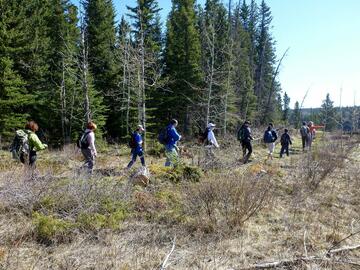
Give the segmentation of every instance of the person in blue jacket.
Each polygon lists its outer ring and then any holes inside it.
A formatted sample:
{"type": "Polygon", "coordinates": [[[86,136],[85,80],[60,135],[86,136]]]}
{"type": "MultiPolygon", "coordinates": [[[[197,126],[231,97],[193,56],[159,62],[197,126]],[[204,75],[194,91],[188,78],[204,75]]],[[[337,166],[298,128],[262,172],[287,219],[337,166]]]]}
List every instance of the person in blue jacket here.
{"type": "Polygon", "coordinates": [[[178,150],[177,143],[181,138],[181,135],[179,135],[176,129],[178,122],[176,119],[172,119],[169,124],[167,128],[167,142],[165,146],[165,151],[166,159],[165,166],[171,166],[171,165],[175,166],[178,164],[179,160],[178,150]]]}
{"type": "Polygon", "coordinates": [[[144,132],[144,129],[142,125],[138,125],[137,129],[133,132],[132,137],[133,135],[132,139],[134,146],[131,150],[132,158],[128,165],[127,164],[127,169],[130,169],[136,161],[138,155],[140,158],[142,166],[146,167],[145,166],[145,160],[142,146],[143,142],[141,134],[144,132]]]}

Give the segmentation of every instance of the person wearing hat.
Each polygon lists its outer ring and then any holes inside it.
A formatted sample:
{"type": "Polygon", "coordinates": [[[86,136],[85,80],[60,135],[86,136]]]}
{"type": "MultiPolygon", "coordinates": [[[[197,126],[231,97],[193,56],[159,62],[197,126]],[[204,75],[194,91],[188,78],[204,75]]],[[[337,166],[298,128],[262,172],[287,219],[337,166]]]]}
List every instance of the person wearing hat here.
{"type": "Polygon", "coordinates": [[[140,159],[142,166],[146,167],[145,166],[145,162],[144,153],[142,147],[143,142],[141,134],[145,131],[142,125],[138,125],[136,130],[132,133],[132,137],[130,143],[132,159],[131,160],[127,166],[127,169],[130,169],[133,165],[135,162],[137,158],[138,155],[140,159]]]}
{"type": "Polygon", "coordinates": [[[207,153],[208,155],[214,157],[213,150],[214,147],[219,148],[219,145],[217,141],[215,136],[214,131],[213,131],[216,125],[212,123],[209,123],[207,127],[207,135],[205,147],[208,151],[207,153]]]}
{"type": "Polygon", "coordinates": [[[251,135],[250,123],[249,121],[245,121],[238,131],[238,140],[239,140],[242,147],[243,153],[243,162],[244,164],[248,162],[250,157],[252,153],[252,147],[251,140],[253,140],[253,138],[251,135]]]}

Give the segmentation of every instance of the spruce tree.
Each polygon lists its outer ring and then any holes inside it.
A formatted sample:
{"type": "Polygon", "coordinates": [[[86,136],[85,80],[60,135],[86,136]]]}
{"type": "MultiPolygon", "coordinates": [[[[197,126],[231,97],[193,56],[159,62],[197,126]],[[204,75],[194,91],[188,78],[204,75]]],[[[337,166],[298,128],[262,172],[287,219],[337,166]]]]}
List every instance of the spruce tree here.
{"type": "Polygon", "coordinates": [[[248,23],[245,23],[244,15],[244,7],[245,3],[244,1],[241,10],[239,6],[235,9],[233,22],[234,34],[234,38],[233,36],[235,47],[234,45],[235,66],[234,81],[236,89],[236,93],[238,98],[237,105],[238,103],[238,114],[241,120],[248,119],[252,120],[255,114],[257,101],[256,97],[254,93],[254,80],[252,74],[252,62],[251,53],[253,45],[252,44],[250,34],[244,27],[248,23]]]}
{"type": "Polygon", "coordinates": [[[199,118],[199,111],[197,107],[197,103],[201,94],[200,89],[202,77],[200,62],[201,58],[201,48],[199,34],[196,24],[197,21],[194,6],[194,0],[174,0],[172,3],[172,9],[168,17],[167,28],[165,54],[165,72],[170,81],[169,86],[166,103],[167,111],[165,117],[168,119],[172,117],[178,118],[183,131],[186,135],[191,133],[191,124],[199,118]]]}
{"type": "Polygon", "coordinates": [[[326,97],[321,106],[320,115],[320,119],[325,126],[325,130],[327,131],[331,131],[335,129],[337,125],[337,113],[336,108],[334,108],[333,102],[330,98],[329,92],[326,96],[326,97]]]}
{"type": "Polygon", "coordinates": [[[299,128],[301,124],[301,115],[300,106],[298,101],[296,101],[294,107],[294,109],[291,115],[291,123],[295,128],[299,128]]]}
{"type": "Polygon", "coordinates": [[[29,114],[28,107],[32,104],[33,100],[32,96],[28,94],[28,92],[25,86],[25,82],[18,71],[20,64],[20,60],[18,56],[24,49],[26,47],[24,41],[25,32],[24,31],[25,25],[24,21],[25,11],[24,7],[13,1],[0,1],[1,18],[0,19],[0,106],[0,138],[3,137],[7,139],[13,136],[14,129],[23,128],[25,122],[29,114]]]}
{"type": "Polygon", "coordinates": [[[286,123],[290,122],[289,121],[290,115],[290,106],[289,108],[290,102],[290,98],[285,91],[283,99],[283,111],[282,120],[286,123]]]}
{"type": "Polygon", "coordinates": [[[117,115],[112,112],[116,111],[112,108],[117,104],[114,102],[116,85],[116,75],[118,71],[114,62],[115,58],[114,52],[116,39],[115,18],[115,13],[112,0],[86,0],[84,3],[85,14],[86,34],[86,39],[85,43],[88,48],[88,59],[90,67],[90,71],[93,77],[93,82],[95,91],[104,96],[104,104],[109,110],[106,124],[106,128],[110,136],[116,135],[116,128],[112,123],[116,123],[117,115]]]}

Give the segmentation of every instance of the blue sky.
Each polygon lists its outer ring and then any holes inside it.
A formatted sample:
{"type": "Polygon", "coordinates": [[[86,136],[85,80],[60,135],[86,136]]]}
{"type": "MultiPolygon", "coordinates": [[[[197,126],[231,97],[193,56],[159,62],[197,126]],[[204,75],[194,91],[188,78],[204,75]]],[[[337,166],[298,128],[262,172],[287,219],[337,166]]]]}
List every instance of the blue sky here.
{"type": "MultiPolygon", "coordinates": [[[[342,106],[352,106],[355,98],[355,104],[360,105],[360,17],[358,13],[360,9],[360,0],[266,0],[267,4],[271,7],[273,18],[273,27],[272,32],[277,43],[276,48],[279,59],[287,48],[291,48],[282,63],[279,77],[283,90],[287,92],[291,99],[291,106],[297,101],[301,102],[307,89],[311,89],[304,103],[304,107],[319,107],[328,92],[336,107],[340,105],[340,96],[342,96],[342,106]]],[[[126,5],[135,6],[135,0],[113,0],[119,18],[126,10],[126,5]]],[[[171,6],[171,0],[159,0],[159,5],[163,8],[161,12],[164,23],[171,6]]],[[[204,4],[205,0],[198,0],[199,4],[204,4]]],[[[228,0],[222,0],[226,5],[228,0]]],[[[238,0],[232,0],[233,4],[238,0]]]]}

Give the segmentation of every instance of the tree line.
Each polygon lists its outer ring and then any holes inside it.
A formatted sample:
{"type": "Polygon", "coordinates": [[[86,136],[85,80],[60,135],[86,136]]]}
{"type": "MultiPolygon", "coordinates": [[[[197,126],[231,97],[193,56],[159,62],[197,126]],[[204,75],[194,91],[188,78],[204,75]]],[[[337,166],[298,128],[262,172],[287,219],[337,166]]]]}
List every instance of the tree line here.
{"type": "Polygon", "coordinates": [[[0,0],[1,16],[0,27],[0,134],[4,139],[12,137],[15,129],[22,127],[27,119],[33,119],[38,122],[47,141],[55,146],[72,142],[88,121],[93,120],[98,124],[104,138],[110,141],[121,141],[127,138],[135,125],[143,124],[148,138],[156,134],[160,128],[173,118],[179,119],[179,127],[184,135],[190,136],[198,132],[210,121],[216,123],[222,135],[233,132],[245,118],[256,124],[262,124],[272,121],[288,121],[290,117],[289,108],[290,99],[286,93],[282,96],[281,85],[277,79],[279,62],[276,58],[275,40],[271,32],[272,17],[270,8],[265,1],[258,3],[254,0],[230,2],[225,6],[220,0],[207,0],[204,6],[196,5],[195,0],[174,0],[165,27],[161,22],[159,1],[155,0],[137,0],[135,6],[128,8],[118,23],[112,0],[81,0],[79,8],[68,0],[0,0]]]}

